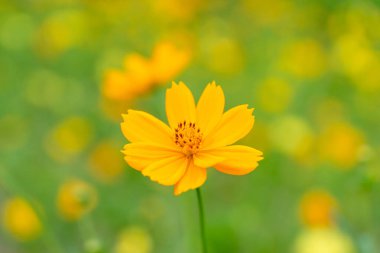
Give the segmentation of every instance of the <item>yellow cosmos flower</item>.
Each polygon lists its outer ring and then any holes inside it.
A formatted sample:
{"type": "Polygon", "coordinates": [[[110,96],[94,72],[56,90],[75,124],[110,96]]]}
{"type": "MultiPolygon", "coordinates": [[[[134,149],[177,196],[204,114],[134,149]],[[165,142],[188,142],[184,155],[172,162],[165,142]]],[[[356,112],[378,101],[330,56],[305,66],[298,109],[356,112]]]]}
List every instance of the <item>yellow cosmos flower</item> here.
{"type": "Polygon", "coordinates": [[[174,194],[178,195],[186,191],[200,187],[205,181],[207,177],[207,168],[212,167],[223,173],[235,175],[244,175],[254,170],[262,158],[262,152],[250,147],[239,145],[231,145],[248,134],[254,123],[253,109],[248,109],[248,105],[237,106],[224,113],[225,99],[222,88],[214,83],[207,85],[196,106],[192,93],[184,83],[177,84],[173,82],[173,86],[166,91],[166,110],[169,126],[151,115],[141,111],[129,110],[127,114],[122,114],[124,121],[120,126],[124,135],[131,143],[124,146],[125,160],[129,165],[154,181],[167,186],[174,185],[174,194]]]}
{"type": "Polygon", "coordinates": [[[142,227],[137,226],[133,226],[126,229],[120,234],[116,244],[114,252],[117,253],[149,253],[153,251],[153,241],[148,231],[142,227]]]}
{"type": "Polygon", "coordinates": [[[143,94],[148,91],[152,87],[150,87],[153,82],[152,69],[152,65],[149,59],[147,59],[140,55],[135,53],[126,56],[124,62],[124,71],[114,70],[110,70],[106,72],[104,85],[103,88],[104,95],[108,98],[116,100],[127,100],[132,99],[137,96],[143,94]]]}
{"type": "Polygon", "coordinates": [[[365,144],[365,139],[363,135],[359,130],[347,123],[343,122],[337,122],[339,123],[330,124],[324,131],[321,135],[320,140],[319,148],[322,159],[330,162],[339,167],[339,169],[346,170],[352,169],[356,165],[357,165],[361,158],[360,155],[361,150],[365,144]]]}
{"type": "Polygon", "coordinates": [[[3,221],[6,229],[17,239],[21,241],[24,241],[36,239],[42,232],[42,225],[35,211],[31,206],[24,198],[17,197],[7,201],[4,207],[3,217],[3,221]]]}
{"type": "Polygon", "coordinates": [[[311,78],[316,78],[322,75],[326,71],[326,67],[328,62],[327,56],[323,47],[318,41],[311,39],[305,39],[296,42],[292,44],[285,47],[281,62],[282,67],[287,71],[297,77],[306,79],[311,78]],[[307,55],[307,57],[304,56],[307,55]]]}
{"type": "Polygon", "coordinates": [[[103,141],[97,145],[90,156],[89,161],[89,167],[93,175],[98,179],[103,182],[109,183],[114,181],[119,178],[123,171],[123,165],[124,167],[123,161],[117,152],[119,149],[111,140],[103,141]]]}
{"type": "Polygon", "coordinates": [[[299,213],[303,223],[309,227],[332,227],[334,224],[334,215],[338,206],[336,201],[334,197],[327,192],[320,190],[311,191],[304,195],[301,201],[299,209],[299,213]]]}
{"type": "Polygon", "coordinates": [[[75,116],[66,119],[59,124],[46,136],[45,143],[44,142],[46,151],[51,157],[57,161],[61,162],[65,162],[69,161],[73,158],[79,154],[84,150],[91,140],[92,136],[92,126],[88,120],[84,118],[75,116]]]}
{"type": "Polygon", "coordinates": [[[190,54],[189,50],[180,49],[171,43],[169,42],[159,42],[154,49],[151,58],[146,58],[136,53],[127,55],[124,62],[124,71],[114,70],[109,70],[106,72],[103,87],[103,93],[105,97],[116,101],[129,100],[146,93],[156,85],[165,83],[172,79],[177,75],[189,64],[190,58],[190,54]],[[175,63],[169,59],[176,59],[175,63]]]}
{"type": "Polygon", "coordinates": [[[81,180],[74,179],[66,182],[60,187],[57,198],[57,206],[62,217],[68,220],[77,220],[87,213],[94,209],[97,203],[97,194],[95,190],[92,186],[81,180]]]}
{"type": "Polygon", "coordinates": [[[171,43],[167,42],[158,43],[154,49],[151,62],[152,64],[152,72],[154,82],[159,83],[165,83],[169,81],[179,73],[189,64],[190,58],[190,52],[187,50],[181,50],[171,43]],[[174,63],[172,59],[176,59],[174,63]]]}
{"type": "Polygon", "coordinates": [[[292,252],[299,253],[353,253],[357,252],[354,245],[352,238],[345,234],[341,231],[337,229],[333,228],[324,228],[322,229],[315,229],[307,230],[301,233],[297,238],[295,244],[294,251],[292,252]]]}

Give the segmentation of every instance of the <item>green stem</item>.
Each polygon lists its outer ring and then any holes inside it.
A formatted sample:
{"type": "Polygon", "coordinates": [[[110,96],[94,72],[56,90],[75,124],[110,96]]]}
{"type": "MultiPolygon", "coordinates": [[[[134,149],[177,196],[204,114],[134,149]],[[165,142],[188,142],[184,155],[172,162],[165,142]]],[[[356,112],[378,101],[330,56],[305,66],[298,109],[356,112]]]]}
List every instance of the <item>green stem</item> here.
{"type": "Polygon", "coordinates": [[[203,203],[202,198],[200,187],[196,189],[198,204],[199,216],[200,228],[201,232],[202,250],[203,253],[207,253],[207,245],[205,231],[205,220],[203,203]]]}

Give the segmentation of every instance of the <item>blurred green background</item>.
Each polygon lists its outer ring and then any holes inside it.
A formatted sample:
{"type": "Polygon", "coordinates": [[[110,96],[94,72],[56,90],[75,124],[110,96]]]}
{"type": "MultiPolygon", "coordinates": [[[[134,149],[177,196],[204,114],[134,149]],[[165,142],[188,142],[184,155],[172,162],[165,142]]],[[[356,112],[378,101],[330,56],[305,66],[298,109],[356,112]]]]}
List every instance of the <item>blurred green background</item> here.
{"type": "MultiPolygon", "coordinates": [[[[152,182],[125,164],[120,150],[126,142],[120,131],[121,113],[130,108],[146,111],[164,120],[165,89],[171,80],[184,81],[198,98],[206,84],[214,80],[224,88],[228,107],[246,103],[255,108],[256,123],[252,132],[240,142],[263,151],[265,158],[255,172],[243,177],[228,176],[209,169],[208,181],[203,185],[209,252],[222,252],[371,253],[380,252],[380,37],[380,2],[376,0],[312,0],[306,1],[274,0],[204,1],[168,0],[116,1],[86,0],[0,0],[0,253],[28,252],[87,253],[104,252],[127,253],[174,252],[187,253],[200,252],[198,217],[194,190],[174,198],[172,189],[152,182]],[[127,55],[134,54],[150,59],[161,41],[169,41],[190,57],[165,80],[152,81],[149,87],[128,98],[106,97],[107,74],[111,71],[134,72],[123,65],[127,55]]],[[[179,60],[174,53],[163,56],[161,65],[176,65],[179,60]]]]}

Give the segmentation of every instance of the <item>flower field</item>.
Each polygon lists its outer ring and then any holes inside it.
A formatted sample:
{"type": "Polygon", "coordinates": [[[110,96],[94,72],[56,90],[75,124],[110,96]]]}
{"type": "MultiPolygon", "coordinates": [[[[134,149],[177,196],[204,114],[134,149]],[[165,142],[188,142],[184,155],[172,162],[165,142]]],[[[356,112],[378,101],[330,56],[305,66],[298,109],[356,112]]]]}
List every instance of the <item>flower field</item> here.
{"type": "Polygon", "coordinates": [[[117,0],[0,0],[0,253],[202,253],[281,253],[380,253],[380,3],[376,0],[266,0],[210,1],[162,0],[123,1],[117,0]],[[200,188],[204,205],[199,206],[200,188]],[[198,222],[204,218],[204,231],[198,222]]]}

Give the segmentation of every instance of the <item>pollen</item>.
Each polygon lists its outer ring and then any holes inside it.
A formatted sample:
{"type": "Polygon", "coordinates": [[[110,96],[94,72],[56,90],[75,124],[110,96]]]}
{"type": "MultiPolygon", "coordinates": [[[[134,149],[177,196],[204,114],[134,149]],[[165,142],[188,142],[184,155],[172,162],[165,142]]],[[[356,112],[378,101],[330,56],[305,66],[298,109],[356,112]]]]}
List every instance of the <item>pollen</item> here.
{"type": "Polygon", "coordinates": [[[181,147],[184,153],[188,156],[190,156],[198,151],[199,148],[202,141],[202,133],[199,127],[197,127],[195,123],[183,121],[178,124],[177,128],[175,128],[174,139],[175,142],[177,146],[181,147]]]}

